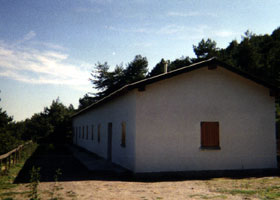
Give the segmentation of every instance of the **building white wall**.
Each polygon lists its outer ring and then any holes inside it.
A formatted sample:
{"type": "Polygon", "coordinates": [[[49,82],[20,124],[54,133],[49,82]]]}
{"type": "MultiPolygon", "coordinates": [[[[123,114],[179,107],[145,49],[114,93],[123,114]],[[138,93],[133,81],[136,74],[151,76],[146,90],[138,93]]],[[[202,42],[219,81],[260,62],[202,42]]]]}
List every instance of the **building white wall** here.
{"type": "Polygon", "coordinates": [[[146,86],[146,90],[142,92],[136,92],[136,121],[135,154],[135,172],[185,171],[188,170],[209,170],[242,169],[273,168],[277,167],[276,158],[275,113],[274,97],[269,96],[269,89],[262,86],[220,67],[214,70],[208,70],[206,67],[146,86]],[[220,129],[220,150],[200,150],[200,121],[218,121],[220,129]]]}
{"type": "MultiPolygon", "coordinates": [[[[77,145],[90,151],[95,153],[103,158],[107,158],[108,127],[108,123],[112,122],[112,162],[116,163],[124,167],[133,171],[134,169],[134,145],[135,137],[134,139],[135,129],[135,92],[132,91],[125,95],[115,98],[109,102],[108,102],[78,116],[74,117],[73,122],[73,128],[80,127],[84,126],[85,128],[88,124],[89,130],[89,138],[78,138],[77,145]],[[122,128],[121,123],[126,122],[126,147],[121,147],[121,138],[122,128]],[[101,124],[101,138],[100,143],[98,143],[97,136],[97,130],[98,124],[101,124]],[[91,139],[91,126],[94,125],[94,140],[91,139]]],[[[76,137],[72,140],[76,143],[76,137]]],[[[85,136],[86,134],[86,127],[85,129],[85,136]]]]}

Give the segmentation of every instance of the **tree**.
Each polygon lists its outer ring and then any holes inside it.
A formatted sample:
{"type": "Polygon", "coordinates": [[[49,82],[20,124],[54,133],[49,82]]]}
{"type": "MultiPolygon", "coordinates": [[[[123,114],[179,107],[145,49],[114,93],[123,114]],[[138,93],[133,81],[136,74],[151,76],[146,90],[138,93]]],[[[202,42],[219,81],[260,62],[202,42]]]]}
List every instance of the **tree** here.
{"type": "Polygon", "coordinates": [[[184,67],[185,67],[191,64],[192,63],[191,59],[187,56],[188,57],[181,57],[180,59],[176,59],[170,63],[169,68],[168,70],[170,71],[184,67]]]}
{"type": "Polygon", "coordinates": [[[124,73],[125,83],[128,84],[141,80],[145,78],[148,71],[148,62],[146,57],[142,57],[141,55],[136,55],[133,61],[129,63],[124,71],[124,73]]]}
{"type": "Polygon", "coordinates": [[[141,55],[137,55],[132,62],[128,63],[126,68],[124,69],[122,65],[117,65],[113,71],[109,71],[110,67],[106,61],[104,64],[99,63],[95,65],[95,70],[92,71],[90,80],[93,84],[93,88],[97,89],[98,92],[93,95],[92,97],[87,94],[81,99],[78,101],[80,102],[79,109],[84,108],[108,95],[113,92],[127,84],[135,82],[145,78],[148,70],[148,62],[146,57],[142,57],[141,55]]]}
{"type": "Polygon", "coordinates": [[[13,119],[12,117],[8,116],[8,114],[0,108],[0,154],[2,154],[6,153],[16,147],[20,142],[13,134],[13,133],[10,129],[10,124],[12,123],[13,119]]]}
{"type": "Polygon", "coordinates": [[[67,140],[71,139],[72,132],[71,119],[71,115],[73,114],[73,110],[69,110],[69,108],[72,109],[72,108],[71,104],[68,108],[60,102],[59,98],[56,98],[58,99],[52,101],[52,103],[49,108],[47,107],[45,108],[43,114],[42,112],[43,118],[43,120],[45,116],[45,118],[50,125],[51,131],[48,136],[49,136],[49,138],[52,142],[61,143],[65,143],[67,140]]]}
{"type": "MultiPolygon", "coordinates": [[[[170,64],[170,62],[164,60],[163,57],[160,62],[156,64],[156,65],[151,71],[148,76],[150,77],[158,75],[164,73],[164,67],[166,63],[166,61],[169,66],[170,64]]],[[[169,72],[169,69],[168,70],[169,72]]]]}
{"type": "Polygon", "coordinates": [[[43,111],[39,113],[35,113],[30,119],[26,119],[24,122],[25,127],[24,128],[24,132],[22,138],[26,140],[30,139],[41,142],[64,143],[70,140],[72,135],[71,116],[75,111],[72,104],[68,107],[67,107],[60,102],[59,98],[52,101],[52,103],[49,107],[45,107],[43,111]]]}
{"type": "Polygon", "coordinates": [[[219,50],[216,46],[216,42],[208,38],[206,41],[203,39],[199,42],[197,46],[195,45],[193,45],[193,48],[195,55],[196,53],[197,59],[194,60],[196,61],[199,61],[205,59],[211,58],[212,57],[217,56],[218,50],[219,50]]]}
{"type": "Polygon", "coordinates": [[[87,94],[86,94],[81,98],[79,99],[79,103],[78,110],[81,110],[89,106],[96,101],[94,97],[92,97],[87,94]]]}

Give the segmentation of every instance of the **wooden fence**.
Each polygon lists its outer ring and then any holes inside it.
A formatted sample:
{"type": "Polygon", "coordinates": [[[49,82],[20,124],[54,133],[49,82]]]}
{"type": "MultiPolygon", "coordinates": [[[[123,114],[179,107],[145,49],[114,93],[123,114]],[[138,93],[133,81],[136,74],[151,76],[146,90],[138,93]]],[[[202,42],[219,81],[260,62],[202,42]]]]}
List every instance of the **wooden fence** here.
{"type": "Polygon", "coordinates": [[[6,172],[14,165],[20,161],[23,152],[32,142],[33,141],[29,141],[25,143],[21,145],[20,145],[16,148],[5,154],[1,155],[0,156],[0,175],[1,175],[3,171],[6,172]]]}

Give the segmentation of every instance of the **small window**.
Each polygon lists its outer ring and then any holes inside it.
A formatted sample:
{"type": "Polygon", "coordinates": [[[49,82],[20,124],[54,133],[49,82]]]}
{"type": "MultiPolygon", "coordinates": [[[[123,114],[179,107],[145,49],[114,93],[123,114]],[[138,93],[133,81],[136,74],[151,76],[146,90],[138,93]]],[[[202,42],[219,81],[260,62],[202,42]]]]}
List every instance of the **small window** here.
{"type": "Polygon", "coordinates": [[[91,128],[91,139],[94,140],[94,125],[92,125],[91,128]]]}
{"type": "Polygon", "coordinates": [[[88,124],[86,127],[86,138],[88,141],[88,124]]]}
{"type": "Polygon", "coordinates": [[[79,127],[79,138],[81,138],[81,127],[79,127]]]}
{"type": "Polygon", "coordinates": [[[84,140],[84,125],[82,128],[82,137],[84,140]]]}
{"type": "Polygon", "coordinates": [[[126,146],[126,126],[125,122],[122,122],[121,127],[122,125],[122,129],[121,142],[121,146],[124,147],[126,146]]]}
{"type": "Polygon", "coordinates": [[[204,149],[220,149],[219,138],[219,122],[201,122],[201,148],[204,149]]]}
{"type": "Polygon", "coordinates": [[[101,127],[101,124],[98,124],[98,138],[97,139],[99,144],[100,142],[100,133],[101,129],[100,131],[101,127]]]}

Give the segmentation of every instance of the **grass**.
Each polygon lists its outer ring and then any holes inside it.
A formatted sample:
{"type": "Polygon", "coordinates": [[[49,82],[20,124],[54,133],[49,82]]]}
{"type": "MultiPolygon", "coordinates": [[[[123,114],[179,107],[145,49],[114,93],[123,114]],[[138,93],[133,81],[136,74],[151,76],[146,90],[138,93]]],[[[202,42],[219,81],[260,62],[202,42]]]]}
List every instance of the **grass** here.
{"type": "Polygon", "coordinates": [[[224,194],[229,194],[234,196],[236,195],[246,197],[252,197],[262,199],[280,199],[280,178],[278,177],[265,177],[263,178],[257,178],[237,179],[233,179],[235,180],[229,179],[218,179],[213,182],[215,183],[208,182],[209,186],[213,192],[216,192],[224,194]]]}
{"type": "Polygon", "coordinates": [[[15,165],[11,167],[7,173],[0,176],[0,198],[8,200],[9,199],[13,199],[14,196],[19,194],[21,195],[29,193],[29,191],[20,192],[12,191],[11,189],[15,188],[19,185],[13,183],[18,174],[24,165],[25,162],[31,155],[37,147],[37,144],[31,144],[31,145],[28,150],[23,153],[20,161],[15,165]]]}

